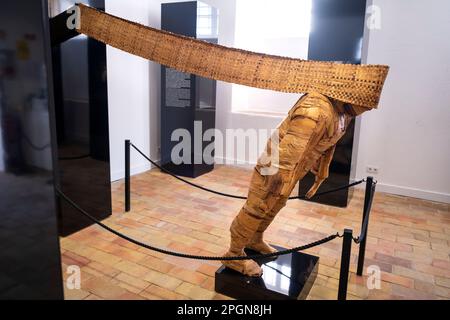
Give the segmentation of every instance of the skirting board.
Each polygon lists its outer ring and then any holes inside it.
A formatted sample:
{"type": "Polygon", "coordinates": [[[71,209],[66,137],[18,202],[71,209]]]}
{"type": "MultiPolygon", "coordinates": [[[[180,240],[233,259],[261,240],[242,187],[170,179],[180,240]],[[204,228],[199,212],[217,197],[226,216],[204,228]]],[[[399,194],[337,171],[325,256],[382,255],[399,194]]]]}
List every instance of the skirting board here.
{"type": "MultiPolygon", "coordinates": [[[[397,195],[405,196],[427,200],[445,203],[450,203],[450,194],[443,193],[432,191],[413,188],[401,186],[386,184],[378,182],[376,187],[376,191],[397,195]]],[[[364,185],[360,185],[356,188],[364,188],[364,185]]],[[[356,179],[352,180],[352,182],[358,180],[356,179]]]]}
{"type": "MultiPolygon", "coordinates": [[[[386,184],[379,182],[378,181],[376,190],[379,191],[391,194],[405,196],[427,200],[446,203],[450,203],[450,194],[433,191],[419,189],[401,186],[386,184]]],[[[234,166],[247,167],[251,170],[256,163],[247,161],[239,161],[235,164],[231,164],[234,166]]],[[[236,159],[223,158],[215,157],[215,161],[224,164],[236,162],[236,159]]],[[[359,188],[364,188],[364,184],[356,187],[359,188]]],[[[352,183],[358,179],[351,179],[352,183]]]]}
{"type": "MultiPolygon", "coordinates": [[[[150,163],[145,163],[139,165],[131,166],[130,171],[131,175],[134,175],[142,173],[149,170],[153,167],[150,163]]],[[[113,182],[119,180],[124,179],[125,175],[125,171],[123,170],[116,170],[118,171],[111,172],[111,182],[113,182]]]]}

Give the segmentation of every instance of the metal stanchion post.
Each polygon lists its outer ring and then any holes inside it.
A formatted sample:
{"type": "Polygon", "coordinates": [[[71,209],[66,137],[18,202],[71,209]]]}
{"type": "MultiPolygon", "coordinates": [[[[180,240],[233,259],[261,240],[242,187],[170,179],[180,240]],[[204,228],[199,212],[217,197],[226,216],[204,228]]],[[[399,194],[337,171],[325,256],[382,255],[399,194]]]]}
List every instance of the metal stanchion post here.
{"type": "Polygon", "coordinates": [[[130,140],[125,140],[125,211],[129,213],[131,205],[130,196],[130,147],[131,145],[130,140]]]}
{"type": "Polygon", "coordinates": [[[338,300],[346,300],[349,272],[351,253],[351,247],[353,239],[353,233],[351,229],[345,229],[344,231],[341,257],[341,261],[339,281],[338,296],[338,300]]]}
{"type": "Polygon", "coordinates": [[[368,227],[368,220],[365,227],[364,225],[366,219],[369,219],[370,209],[369,205],[371,200],[373,196],[373,177],[368,176],[366,180],[365,193],[363,213],[361,229],[361,232],[365,231],[364,237],[359,244],[359,252],[358,256],[357,275],[362,277],[364,267],[365,253],[367,237],[368,227]]]}

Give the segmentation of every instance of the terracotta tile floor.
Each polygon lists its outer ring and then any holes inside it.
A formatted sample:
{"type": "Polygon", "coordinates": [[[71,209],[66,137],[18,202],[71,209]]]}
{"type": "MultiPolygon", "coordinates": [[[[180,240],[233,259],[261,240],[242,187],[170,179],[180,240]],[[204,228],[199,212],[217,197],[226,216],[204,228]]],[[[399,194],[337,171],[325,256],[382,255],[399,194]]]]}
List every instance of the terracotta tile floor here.
{"type": "MultiPolygon", "coordinates": [[[[379,193],[375,195],[370,224],[365,266],[376,265],[381,269],[381,289],[368,290],[365,277],[355,277],[357,245],[354,244],[348,295],[348,299],[450,299],[450,205],[379,193]]],[[[126,242],[96,226],[92,226],[61,240],[63,273],[67,278],[66,267],[75,264],[81,267],[81,290],[65,290],[66,299],[224,299],[228,298],[214,292],[214,273],[220,263],[182,259],[156,253],[126,242]]],[[[105,220],[106,224],[128,235],[153,245],[194,254],[221,255],[227,247],[230,223],[242,204],[241,200],[220,197],[188,186],[155,169],[132,177],[132,212],[123,213],[123,182],[113,183],[113,215],[105,220]]],[[[287,247],[300,245],[350,227],[359,235],[363,196],[362,190],[355,190],[350,206],[344,209],[293,200],[280,213],[267,232],[267,239],[272,243],[287,247]]],[[[320,257],[319,274],[308,299],[336,299],[340,258],[341,238],[306,251],[320,257]]],[[[245,195],[251,172],[247,169],[219,165],[213,172],[197,178],[196,182],[214,189],[236,194],[245,195]]]]}

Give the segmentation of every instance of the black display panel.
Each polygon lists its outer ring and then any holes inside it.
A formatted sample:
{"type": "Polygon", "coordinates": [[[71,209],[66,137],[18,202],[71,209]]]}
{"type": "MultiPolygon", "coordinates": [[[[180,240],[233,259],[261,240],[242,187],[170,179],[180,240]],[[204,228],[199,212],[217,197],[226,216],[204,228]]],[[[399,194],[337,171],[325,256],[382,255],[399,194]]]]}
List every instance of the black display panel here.
{"type": "Polygon", "coordinates": [[[57,216],[53,180],[55,141],[51,126],[54,119],[47,7],[46,1],[36,1],[17,0],[2,2],[0,13],[0,207],[0,299],[63,299],[60,252],[57,228],[57,216]]]}
{"type": "MultiPolygon", "coordinates": [[[[216,81],[162,66],[161,72],[161,163],[165,169],[182,176],[195,177],[210,171],[214,168],[214,164],[203,156],[203,151],[211,142],[199,138],[209,129],[215,129],[216,81]],[[188,155],[189,163],[177,163],[172,156],[173,148],[178,144],[179,140],[172,141],[172,133],[182,128],[188,132],[191,138],[190,151],[188,155]],[[198,147],[193,139],[202,140],[198,147]]],[[[218,43],[218,10],[200,1],[191,1],[189,2],[167,3],[161,5],[161,29],[172,32],[214,43],[218,43]]]]}
{"type": "MultiPolygon", "coordinates": [[[[62,191],[83,208],[92,214],[98,219],[103,219],[112,213],[111,202],[108,111],[106,55],[106,45],[83,35],[74,36],[66,27],[66,18],[63,14],[56,18],[52,17],[51,24],[53,69],[55,92],[55,106],[58,153],[59,181],[62,191]]],[[[82,229],[92,224],[64,201],[60,201],[60,233],[65,236],[82,229]]],[[[67,1],[61,0],[52,2],[52,13],[56,15],[65,11],[76,3],[80,2],[104,11],[104,0],[76,1],[67,1]]]]}
{"type": "MultiPolygon", "coordinates": [[[[311,31],[309,37],[308,59],[312,60],[333,61],[339,61],[357,64],[361,63],[362,40],[364,31],[366,0],[348,0],[344,1],[328,0],[312,0],[311,31]]],[[[333,160],[330,166],[329,177],[321,186],[318,192],[329,190],[350,183],[350,176],[355,120],[352,120],[347,129],[345,134],[337,144],[333,160]]],[[[342,207],[347,206],[352,190],[346,189],[337,192],[315,197],[310,201],[342,207]]],[[[314,177],[310,172],[300,183],[299,194],[304,195],[314,183],[314,177]]]]}

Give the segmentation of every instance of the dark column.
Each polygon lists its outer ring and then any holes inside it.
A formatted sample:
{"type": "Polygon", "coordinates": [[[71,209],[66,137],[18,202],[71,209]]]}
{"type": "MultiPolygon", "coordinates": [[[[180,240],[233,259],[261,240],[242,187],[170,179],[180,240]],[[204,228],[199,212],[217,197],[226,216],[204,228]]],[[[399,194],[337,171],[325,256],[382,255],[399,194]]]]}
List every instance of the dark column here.
{"type": "MultiPolygon", "coordinates": [[[[55,105],[58,148],[58,164],[61,190],[83,208],[100,220],[109,216],[112,212],[111,203],[108,109],[106,59],[106,45],[95,40],[81,35],[76,36],[66,28],[66,17],[67,1],[60,0],[62,14],[51,19],[53,46],[53,57],[56,101],[55,105]]],[[[60,231],[63,236],[73,233],[92,224],[69,205],[61,200],[60,207],[60,231]]],[[[104,10],[104,0],[72,1],[81,2],[101,10],[104,10]]]]}
{"type": "MultiPolygon", "coordinates": [[[[344,1],[326,0],[312,0],[312,13],[311,32],[309,38],[308,58],[312,60],[335,61],[341,61],[351,63],[361,63],[361,58],[362,42],[365,18],[366,0],[348,0],[344,1]]],[[[340,140],[337,145],[333,160],[330,166],[330,174],[328,179],[322,185],[318,192],[323,191],[350,183],[350,175],[354,130],[354,119],[346,131],[346,133],[340,140]]],[[[349,190],[345,189],[337,192],[315,197],[311,201],[343,207],[346,207],[349,199],[349,190]]],[[[314,176],[309,173],[302,181],[299,192],[302,196],[307,192],[314,181],[314,176]]]]}
{"type": "Polygon", "coordinates": [[[54,121],[50,50],[47,9],[47,1],[35,1],[18,0],[2,2],[0,14],[0,191],[0,299],[63,299],[60,252],[57,228],[57,217],[53,179],[55,148],[56,142],[51,125],[54,121]]]}

